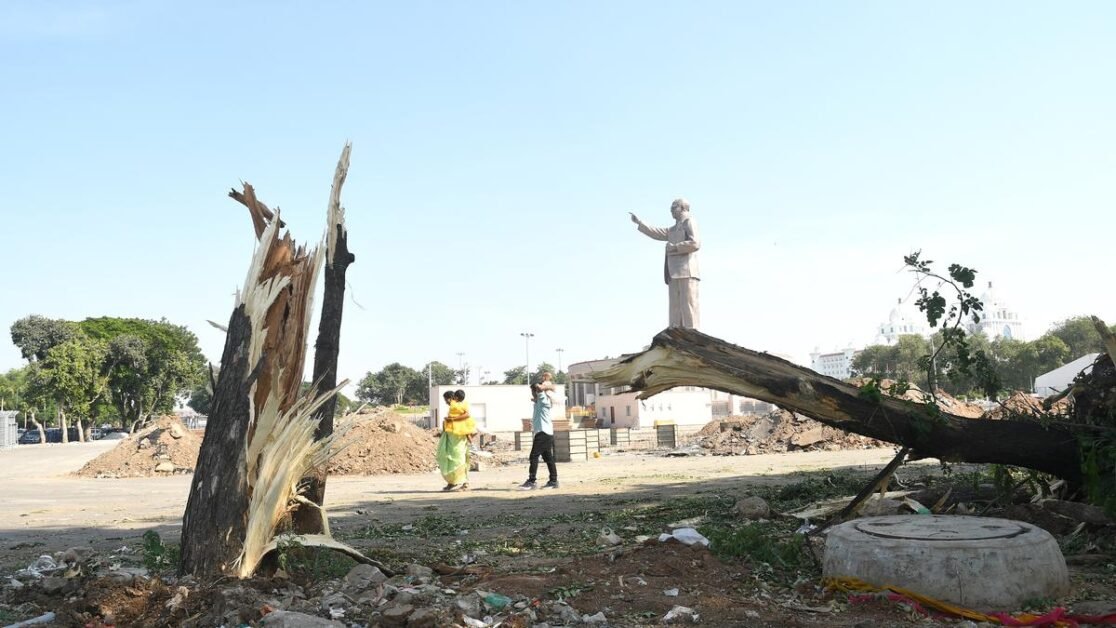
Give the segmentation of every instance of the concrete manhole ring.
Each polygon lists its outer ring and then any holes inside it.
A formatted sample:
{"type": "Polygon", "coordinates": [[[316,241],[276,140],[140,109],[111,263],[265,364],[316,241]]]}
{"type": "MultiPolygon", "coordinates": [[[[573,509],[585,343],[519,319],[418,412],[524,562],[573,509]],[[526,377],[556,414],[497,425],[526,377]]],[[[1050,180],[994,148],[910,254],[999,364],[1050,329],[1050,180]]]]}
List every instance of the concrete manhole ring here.
{"type": "Polygon", "coordinates": [[[1024,522],[983,517],[936,515],[899,515],[857,519],[833,527],[826,537],[823,577],[853,577],[878,586],[896,586],[977,610],[1019,610],[1029,599],[1056,598],[1067,592],[1069,585],[1067,569],[1057,541],[1046,531],[1024,522]]]}
{"type": "Polygon", "coordinates": [[[992,539],[1015,537],[1029,532],[1033,528],[1027,527],[1015,521],[954,516],[932,515],[912,518],[907,516],[885,516],[859,520],[855,522],[856,529],[866,534],[882,538],[901,539],[917,541],[988,541],[992,539]]]}

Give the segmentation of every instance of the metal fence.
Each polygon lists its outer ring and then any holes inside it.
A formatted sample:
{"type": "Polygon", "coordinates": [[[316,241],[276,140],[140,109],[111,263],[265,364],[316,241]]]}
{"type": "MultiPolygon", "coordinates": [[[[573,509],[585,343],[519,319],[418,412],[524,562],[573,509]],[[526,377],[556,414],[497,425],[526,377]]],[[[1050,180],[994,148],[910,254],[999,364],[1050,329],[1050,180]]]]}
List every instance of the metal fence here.
{"type": "Polygon", "coordinates": [[[17,412],[11,411],[0,412],[0,449],[12,448],[17,446],[19,437],[18,428],[18,424],[16,418],[17,412]]]}

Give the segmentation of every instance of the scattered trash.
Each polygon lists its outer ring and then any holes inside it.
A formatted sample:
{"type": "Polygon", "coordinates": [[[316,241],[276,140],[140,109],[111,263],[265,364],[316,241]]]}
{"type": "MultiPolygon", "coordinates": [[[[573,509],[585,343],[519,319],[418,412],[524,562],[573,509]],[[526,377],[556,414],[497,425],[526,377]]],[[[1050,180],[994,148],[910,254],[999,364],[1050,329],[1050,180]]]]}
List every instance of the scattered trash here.
{"type": "Polygon", "coordinates": [[[666,534],[660,537],[660,541],[665,541],[672,538],[686,545],[692,545],[699,543],[704,546],[709,546],[709,540],[693,528],[686,527],[674,529],[671,534],[666,534]],[[664,540],[663,536],[667,537],[664,540]]]}
{"type": "Polygon", "coordinates": [[[172,611],[176,611],[182,606],[189,595],[189,589],[180,585],[171,599],[166,602],[165,607],[172,611]]]}
{"type": "Polygon", "coordinates": [[[601,529],[600,535],[597,539],[597,545],[619,545],[623,542],[622,538],[616,535],[610,528],[606,527],[601,529]]]}
{"type": "Polygon", "coordinates": [[[15,576],[28,576],[34,578],[41,578],[49,574],[57,571],[63,568],[63,566],[58,565],[50,555],[42,555],[26,568],[16,572],[15,576]]]}
{"type": "Polygon", "coordinates": [[[483,601],[486,606],[492,610],[497,611],[504,609],[512,602],[511,598],[498,593],[489,593],[483,597],[483,601]]]}
{"type": "Polygon", "coordinates": [[[6,628],[20,628],[26,626],[51,623],[55,620],[56,616],[54,612],[48,612],[37,617],[8,625],[6,628]]]}
{"type": "Polygon", "coordinates": [[[685,606],[675,606],[661,619],[662,623],[698,623],[700,619],[700,615],[693,609],[685,606]]]}
{"type": "MultiPolygon", "coordinates": [[[[855,499],[855,495],[818,501],[808,505],[798,510],[786,513],[791,516],[804,520],[815,519],[824,519],[839,512],[855,499]]],[[[892,500],[905,498],[916,491],[890,491],[883,494],[882,499],[892,500]]],[[[881,499],[878,493],[869,498],[866,502],[881,499]]]]}
{"type": "Polygon", "coordinates": [[[591,625],[596,624],[603,624],[607,623],[607,619],[603,612],[598,612],[593,615],[584,614],[581,619],[582,623],[591,625]]]}
{"type": "Polygon", "coordinates": [[[663,591],[663,594],[668,597],[677,597],[679,594],[679,588],[671,588],[663,591]]]}
{"type": "Polygon", "coordinates": [[[923,515],[927,515],[931,514],[931,510],[912,498],[905,498],[901,501],[917,514],[923,515]]]}
{"type": "Polygon", "coordinates": [[[818,526],[810,523],[808,519],[807,519],[796,529],[795,534],[801,535],[805,535],[810,533],[817,529],[818,526]]]}

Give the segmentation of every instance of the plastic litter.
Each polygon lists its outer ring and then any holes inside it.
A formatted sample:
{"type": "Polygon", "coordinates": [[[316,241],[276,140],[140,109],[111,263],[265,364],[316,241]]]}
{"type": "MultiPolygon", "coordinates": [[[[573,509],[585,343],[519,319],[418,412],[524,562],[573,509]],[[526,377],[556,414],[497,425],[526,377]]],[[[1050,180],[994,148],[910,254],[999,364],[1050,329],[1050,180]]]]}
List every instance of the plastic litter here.
{"type": "Polygon", "coordinates": [[[700,619],[700,615],[693,609],[685,606],[674,606],[662,619],[662,623],[669,623],[679,621],[683,622],[698,623],[700,619]]]}
{"type": "Polygon", "coordinates": [[[605,527],[601,529],[600,535],[597,539],[597,545],[619,545],[623,542],[622,538],[614,533],[611,528],[605,527]]]}
{"type": "Polygon", "coordinates": [[[490,593],[484,596],[483,601],[486,606],[491,609],[497,611],[504,609],[512,602],[511,598],[498,593],[490,593]]]}
{"type": "Polygon", "coordinates": [[[709,546],[709,540],[693,528],[684,527],[675,529],[670,536],[682,543],[686,545],[693,545],[699,543],[704,546],[709,546]]]}
{"type": "Polygon", "coordinates": [[[41,555],[32,563],[27,568],[17,571],[15,576],[29,576],[35,578],[41,578],[48,574],[64,568],[57,564],[51,556],[47,555],[41,555]]]}

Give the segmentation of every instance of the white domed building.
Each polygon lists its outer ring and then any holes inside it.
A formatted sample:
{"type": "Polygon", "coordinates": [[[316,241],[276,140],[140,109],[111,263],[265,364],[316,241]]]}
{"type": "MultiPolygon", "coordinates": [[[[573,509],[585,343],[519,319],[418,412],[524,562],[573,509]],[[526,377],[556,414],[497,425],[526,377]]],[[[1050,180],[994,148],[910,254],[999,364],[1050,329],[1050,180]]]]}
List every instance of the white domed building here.
{"type": "Polygon", "coordinates": [[[919,335],[925,337],[930,337],[932,331],[927,322],[924,313],[920,312],[915,306],[903,302],[903,299],[898,299],[895,307],[890,312],[888,321],[878,327],[874,344],[894,345],[901,335],[919,335]]]}
{"type": "Polygon", "coordinates": [[[989,282],[987,290],[980,296],[983,306],[979,322],[969,322],[967,326],[970,333],[981,332],[991,340],[1002,338],[1021,340],[1025,340],[1023,323],[1017,312],[1013,311],[1003,299],[993,291],[991,282],[989,282]]]}

